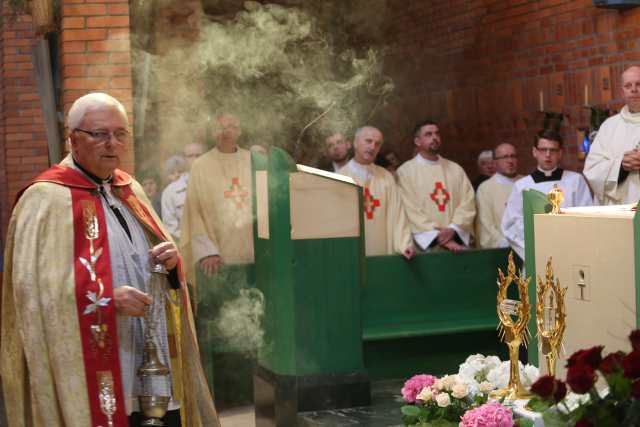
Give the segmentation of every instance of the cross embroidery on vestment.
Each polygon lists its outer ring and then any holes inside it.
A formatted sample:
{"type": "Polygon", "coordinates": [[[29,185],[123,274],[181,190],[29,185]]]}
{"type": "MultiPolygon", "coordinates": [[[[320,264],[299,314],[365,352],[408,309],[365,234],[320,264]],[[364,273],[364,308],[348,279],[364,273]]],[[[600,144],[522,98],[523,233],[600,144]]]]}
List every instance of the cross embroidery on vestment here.
{"type": "Polygon", "coordinates": [[[233,177],[229,190],[224,191],[224,197],[227,199],[231,199],[231,201],[235,203],[237,209],[241,209],[245,204],[247,198],[249,194],[241,185],[238,177],[233,177]]]}
{"type": "Polygon", "coordinates": [[[364,207],[366,218],[372,220],[374,217],[374,212],[376,208],[380,206],[380,200],[375,198],[371,193],[368,187],[365,187],[364,192],[364,207]]]}
{"type": "Polygon", "coordinates": [[[444,186],[442,182],[438,181],[435,183],[435,187],[433,191],[430,195],[431,200],[436,204],[440,212],[444,212],[447,204],[450,199],[450,195],[444,186]]]}

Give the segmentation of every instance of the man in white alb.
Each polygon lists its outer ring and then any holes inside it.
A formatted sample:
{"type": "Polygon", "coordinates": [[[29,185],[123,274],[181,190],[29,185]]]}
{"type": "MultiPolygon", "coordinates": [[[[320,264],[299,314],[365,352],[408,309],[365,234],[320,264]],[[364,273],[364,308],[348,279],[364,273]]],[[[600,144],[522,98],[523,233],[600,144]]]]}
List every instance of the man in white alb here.
{"type": "Polygon", "coordinates": [[[632,203],[637,202],[640,198],[640,66],[631,66],[622,73],[622,94],[625,104],[620,113],[607,119],[601,126],[585,162],[584,173],[593,191],[596,203],[606,205],[632,203]]]}
{"type": "Polygon", "coordinates": [[[493,150],[493,156],[496,172],[492,177],[480,184],[476,193],[477,216],[476,221],[476,231],[477,247],[488,248],[509,247],[508,243],[502,234],[501,221],[511,191],[516,180],[521,177],[517,175],[518,159],[515,147],[507,143],[502,143],[493,150]]]}
{"type": "Polygon", "coordinates": [[[514,186],[508,201],[502,220],[502,231],[511,246],[524,261],[524,238],[523,199],[522,192],[527,189],[534,189],[546,194],[555,186],[559,187],[564,193],[564,200],[560,206],[564,207],[587,206],[592,205],[592,197],[588,186],[583,176],[575,172],[564,170],[559,167],[562,156],[562,139],[559,134],[551,130],[546,130],[539,133],[536,137],[532,152],[537,162],[537,168],[530,174],[517,181],[514,186]]]}
{"type": "Polygon", "coordinates": [[[205,145],[198,143],[190,143],[184,146],[183,152],[186,162],[186,171],[181,174],[179,178],[167,186],[162,193],[161,203],[162,203],[161,213],[163,221],[175,241],[179,243],[180,235],[180,223],[186,196],[187,185],[191,166],[194,160],[204,153],[205,149],[205,145]]]}

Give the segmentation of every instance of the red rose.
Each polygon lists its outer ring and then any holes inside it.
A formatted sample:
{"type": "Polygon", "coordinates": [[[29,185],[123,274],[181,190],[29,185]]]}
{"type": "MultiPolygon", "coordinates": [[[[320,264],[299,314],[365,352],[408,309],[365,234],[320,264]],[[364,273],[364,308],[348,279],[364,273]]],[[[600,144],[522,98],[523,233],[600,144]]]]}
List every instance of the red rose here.
{"type": "Polygon", "coordinates": [[[640,377],[640,351],[633,351],[623,358],[622,364],[624,371],[624,376],[631,379],[635,379],[640,377]]]}
{"type": "Polygon", "coordinates": [[[587,364],[577,364],[569,367],[567,374],[567,383],[575,393],[582,394],[587,393],[593,386],[597,378],[594,370],[587,364]]]}
{"type": "Polygon", "coordinates": [[[545,400],[552,400],[556,403],[563,399],[566,395],[567,390],[566,386],[563,382],[556,379],[553,376],[547,375],[539,378],[531,387],[531,391],[545,400]]]}
{"type": "Polygon", "coordinates": [[[609,354],[604,358],[600,364],[599,369],[603,374],[608,375],[618,370],[622,370],[622,362],[625,355],[623,352],[619,351],[619,352],[609,354]]]}
{"type": "Polygon", "coordinates": [[[631,342],[633,350],[634,351],[639,351],[640,349],[640,329],[636,329],[630,333],[629,338],[631,342]]]}
{"type": "Polygon", "coordinates": [[[557,403],[564,399],[567,393],[567,388],[564,382],[560,381],[561,380],[556,380],[555,386],[555,390],[553,396],[554,401],[557,403]]]}
{"type": "Polygon", "coordinates": [[[575,427],[592,427],[592,424],[584,418],[582,418],[576,422],[575,427]]]}
{"type": "Polygon", "coordinates": [[[589,349],[580,350],[574,353],[567,361],[567,367],[570,367],[576,364],[588,364],[593,369],[597,369],[600,364],[602,357],[601,353],[604,347],[602,346],[596,346],[589,349]]]}
{"type": "Polygon", "coordinates": [[[640,380],[637,380],[633,382],[632,387],[632,396],[637,399],[640,399],[640,380]]]}
{"type": "Polygon", "coordinates": [[[546,375],[539,378],[536,382],[531,385],[531,391],[545,400],[551,398],[554,391],[555,380],[554,376],[546,375]]]}

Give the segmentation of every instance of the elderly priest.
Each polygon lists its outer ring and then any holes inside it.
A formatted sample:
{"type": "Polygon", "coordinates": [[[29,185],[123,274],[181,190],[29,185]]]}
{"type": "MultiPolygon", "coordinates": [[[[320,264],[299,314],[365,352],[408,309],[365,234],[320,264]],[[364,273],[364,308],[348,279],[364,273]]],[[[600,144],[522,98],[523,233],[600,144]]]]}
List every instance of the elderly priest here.
{"type": "Polygon", "coordinates": [[[167,402],[164,423],[168,426],[219,426],[217,414],[200,365],[189,300],[176,248],[138,183],[118,167],[130,138],[126,111],[120,102],[106,94],[92,93],[78,99],[70,108],[67,121],[71,154],[57,165],[44,172],[20,193],[11,218],[8,235],[2,304],[1,371],[9,426],[83,427],[88,426],[140,426],[146,416],[141,413],[145,394],[167,402]],[[152,357],[164,375],[145,380],[139,374],[139,368],[152,357]]]}

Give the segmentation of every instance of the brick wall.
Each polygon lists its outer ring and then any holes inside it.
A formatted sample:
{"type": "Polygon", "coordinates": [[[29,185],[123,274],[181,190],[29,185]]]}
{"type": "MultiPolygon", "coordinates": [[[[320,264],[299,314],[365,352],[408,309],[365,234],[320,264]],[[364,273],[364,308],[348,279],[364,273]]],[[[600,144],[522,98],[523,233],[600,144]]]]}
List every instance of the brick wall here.
{"type": "MultiPolygon", "coordinates": [[[[62,83],[63,91],[62,97],[65,113],[75,99],[91,91],[100,91],[108,93],[122,102],[127,110],[131,126],[133,126],[133,104],[128,0],[62,0],[61,60],[63,81],[62,83]]],[[[120,167],[130,172],[134,170],[134,151],[131,145],[120,167]]]]}
{"type": "Polygon", "coordinates": [[[577,128],[588,126],[589,112],[584,107],[586,85],[590,105],[620,108],[619,77],[622,70],[640,59],[640,8],[622,12],[594,8],[592,0],[463,0],[410,2],[390,0],[386,3],[391,13],[386,41],[390,54],[386,59],[387,71],[397,84],[397,91],[385,113],[385,120],[394,124],[391,136],[404,156],[408,156],[412,148],[411,129],[420,118],[431,117],[441,122],[445,141],[444,154],[461,163],[471,175],[475,175],[475,158],[480,151],[503,141],[513,142],[519,148],[523,172],[533,166],[530,153],[533,134],[541,128],[543,115],[540,111],[540,92],[543,94],[545,111],[563,112],[566,116],[562,130],[566,142],[565,166],[581,170],[582,165],[577,156],[577,128]]]}
{"type": "Polygon", "coordinates": [[[2,228],[4,237],[9,214],[16,192],[48,165],[47,144],[31,57],[34,40],[34,32],[31,17],[24,15],[15,15],[5,0],[2,7],[3,23],[1,44],[2,48],[2,88],[1,92],[2,106],[2,130],[0,137],[2,144],[0,159],[3,171],[0,175],[0,191],[2,191],[2,228]]]}

